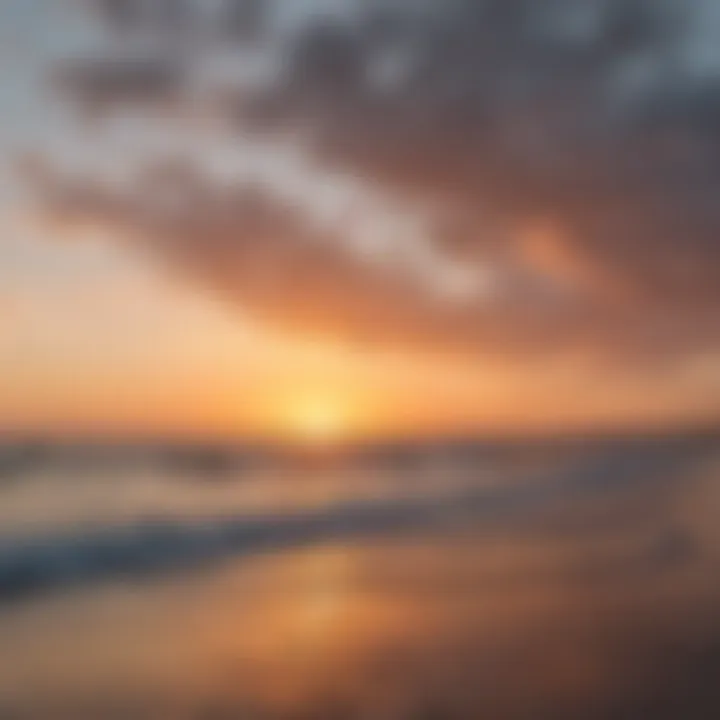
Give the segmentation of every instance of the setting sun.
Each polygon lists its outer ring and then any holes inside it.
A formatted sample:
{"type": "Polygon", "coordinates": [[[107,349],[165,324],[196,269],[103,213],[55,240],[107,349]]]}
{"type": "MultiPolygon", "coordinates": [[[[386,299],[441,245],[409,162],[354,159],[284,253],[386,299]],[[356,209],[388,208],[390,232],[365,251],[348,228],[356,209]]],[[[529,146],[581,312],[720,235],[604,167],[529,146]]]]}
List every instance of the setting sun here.
{"type": "Polygon", "coordinates": [[[327,445],[336,443],[349,433],[350,418],[348,409],[339,399],[320,395],[309,395],[304,397],[295,399],[289,402],[285,415],[285,423],[288,433],[297,440],[309,445],[327,445]]]}

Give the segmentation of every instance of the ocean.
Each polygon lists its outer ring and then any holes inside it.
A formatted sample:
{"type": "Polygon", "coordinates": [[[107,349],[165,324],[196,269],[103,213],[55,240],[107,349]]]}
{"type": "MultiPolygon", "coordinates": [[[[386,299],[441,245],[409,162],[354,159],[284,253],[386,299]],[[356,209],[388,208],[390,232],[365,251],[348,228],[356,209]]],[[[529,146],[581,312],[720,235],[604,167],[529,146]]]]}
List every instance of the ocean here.
{"type": "MultiPolygon", "coordinates": [[[[613,440],[393,449],[359,456],[243,462],[171,462],[156,452],[47,452],[25,462],[6,462],[0,481],[0,718],[7,720],[201,719],[352,720],[694,719],[720,717],[720,443],[712,436],[613,440]]],[[[17,457],[17,449],[6,445],[3,458],[17,457]]]]}

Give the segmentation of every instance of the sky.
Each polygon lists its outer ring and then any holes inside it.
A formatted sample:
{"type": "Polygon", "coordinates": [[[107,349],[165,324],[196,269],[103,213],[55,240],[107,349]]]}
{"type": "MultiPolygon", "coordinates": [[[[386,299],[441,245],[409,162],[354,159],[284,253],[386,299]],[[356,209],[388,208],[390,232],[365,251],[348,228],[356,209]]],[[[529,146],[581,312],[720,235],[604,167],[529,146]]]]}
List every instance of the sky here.
{"type": "Polygon", "coordinates": [[[0,429],[13,433],[91,436],[287,436],[324,422],[349,435],[546,432],[706,423],[720,418],[720,28],[720,8],[707,0],[3,0],[0,11],[0,429]]]}

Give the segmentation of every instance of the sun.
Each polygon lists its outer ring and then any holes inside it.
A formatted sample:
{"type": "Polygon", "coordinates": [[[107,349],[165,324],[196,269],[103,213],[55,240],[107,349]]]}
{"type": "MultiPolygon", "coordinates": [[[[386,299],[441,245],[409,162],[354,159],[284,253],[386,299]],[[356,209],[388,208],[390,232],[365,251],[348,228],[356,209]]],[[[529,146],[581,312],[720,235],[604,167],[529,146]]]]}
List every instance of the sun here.
{"type": "Polygon", "coordinates": [[[336,398],[320,395],[295,398],[288,403],[286,418],[287,429],[293,438],[306,445],[319,446],[327,446],[336,444],[348,435],[350,423],[348,409],[336,398]]]}

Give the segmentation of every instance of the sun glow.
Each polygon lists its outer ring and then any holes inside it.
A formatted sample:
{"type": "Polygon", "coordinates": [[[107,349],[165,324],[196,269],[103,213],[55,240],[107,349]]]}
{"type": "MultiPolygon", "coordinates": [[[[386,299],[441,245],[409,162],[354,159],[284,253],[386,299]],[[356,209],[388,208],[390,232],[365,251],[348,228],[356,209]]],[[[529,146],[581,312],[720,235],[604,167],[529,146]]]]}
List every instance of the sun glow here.
{"type": "Polygon", "coordinates": [[[351,422],[349,410],[338,398],[318,394],[305,396],[288,401],[285,422],[286,429],[293,438],[307,445],[320,446],[334,445],[349,435],[351,422]]]}

